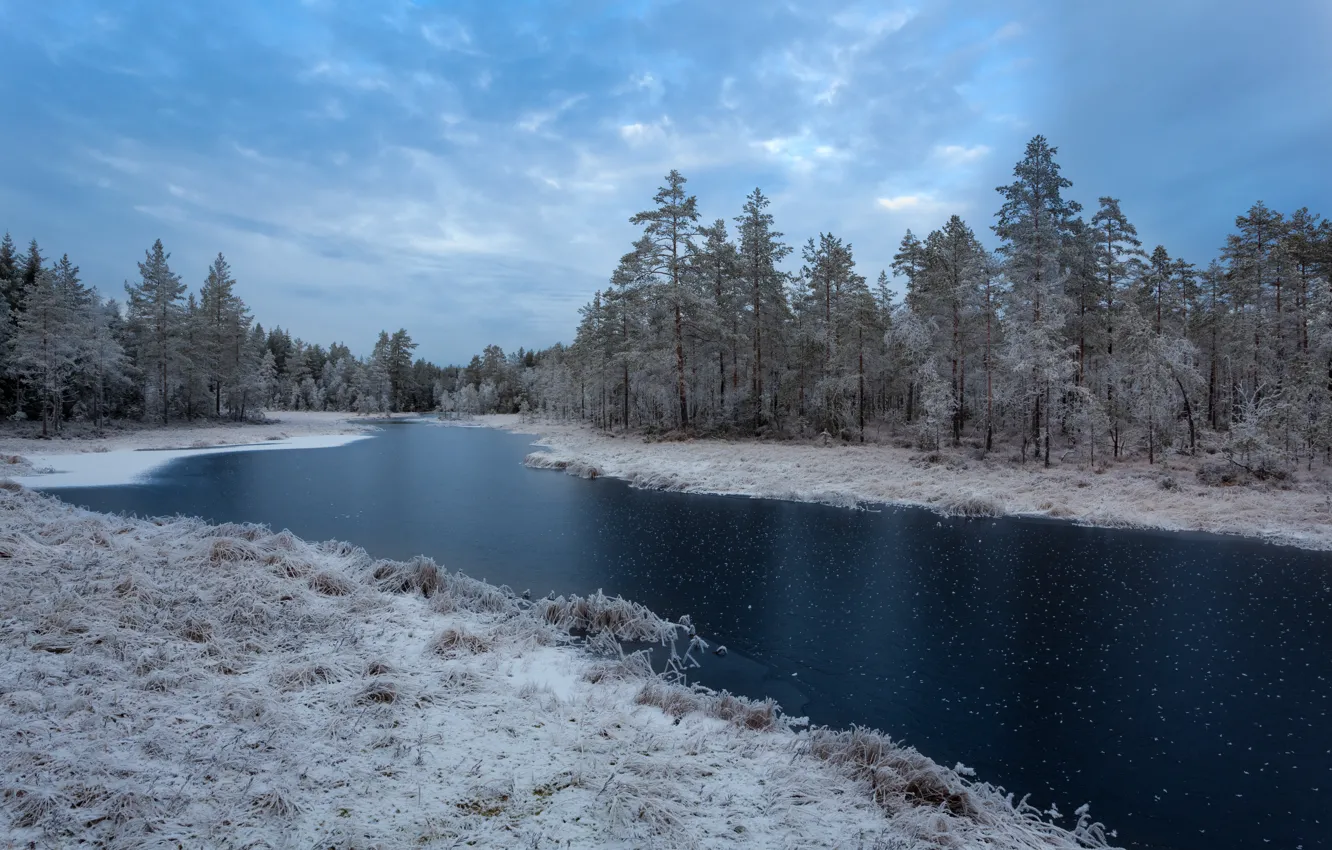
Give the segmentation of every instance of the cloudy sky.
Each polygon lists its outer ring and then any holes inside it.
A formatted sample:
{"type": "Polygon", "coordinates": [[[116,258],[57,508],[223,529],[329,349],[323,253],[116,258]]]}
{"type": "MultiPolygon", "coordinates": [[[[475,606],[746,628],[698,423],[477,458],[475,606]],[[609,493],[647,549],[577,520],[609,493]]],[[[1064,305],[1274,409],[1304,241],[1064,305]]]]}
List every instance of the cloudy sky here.
{"type": "Polygon", "coordinates": [[[1332,214],[1332,4],[1324,0],[1123,0],[1113,4],[1027,0],[924,0],[915,4],[690,0],[454,0],[244,0],[185,2],[0,1],[0,229],[72,257],[88,281],[115,295],[154,238],[165,241],[175,269],[196,286],[216,252],[225,252],[257,317],[313,341],[344,340],[364,354],[380,328],[407,327],[431,360],[462,361],[490,341],[510,349],[570,340],[580,306],[601,286],[635,234],[626,219],[647,204],[669,168],[682,170],[708,219],[736,216],[747,192],[760,185],[790,243],[830,230],[852,242],[863,274],[887,266],[905,228],[926,232],[958,212],[988,240],[998,195],[1027,139],[1041,132],[1056,146],[1074,198],[1093,208],[1099,195],[1116,195],[1146,241],[1203,265],[1215,254],[1235,216],[1258,198],[1283,211],[1304,205],[1332,214]]]}

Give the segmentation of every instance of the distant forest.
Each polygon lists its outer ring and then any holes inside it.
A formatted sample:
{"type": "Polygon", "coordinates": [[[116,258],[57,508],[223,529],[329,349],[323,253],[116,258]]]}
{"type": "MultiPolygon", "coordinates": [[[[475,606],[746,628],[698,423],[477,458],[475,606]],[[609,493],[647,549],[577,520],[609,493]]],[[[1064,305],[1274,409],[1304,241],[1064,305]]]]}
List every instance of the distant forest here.
{"type": "Polygon", "coordinates": [[[965,445],[982,452],[1007,445],[1020,458],[1098,460],[1218,450],[1251,470],[1332,456],[1332,224],[1303,208],[1286,215],[1257,203],[1237,219],[1217,258],[1201,269],[1158,246],[1147,253],[1116,198],[1102,196],[1090,217],[1070,199],[1051,144],[1038,135],[1017,164],[992,226],[1000,247],[991,254],[958,215],[922,238],[907,231],[890,270],[906,290],[899,304],[886,269],[872,283],[856,269],[851,243],[825,232],[799,246],[799,270],[782,270],[795,250],[776,229],[767,197],[756,188],[733,220],[704,223],[683,176],[672,170],[646,210],[629,219],[642,233],[582,311],[573,344],[508,354],[492,345],[465,366],[441,367],[413,357],[414,342],[405,330],[380,334],[369,355],[357,358],[345,344],[314,345],[254,322],[221,255],[210,266],[196,295],[171,268],[160,241],[148,250],[121,303],[86,287],[68,257],[49,263],[34,240],[24,255],[6,234],[0,252],[0,416],[41,420],[47,434],[71,419],[253,417],[268,409],[444,412],[447,416],[512,411],[587,421],[599,428],[665,434],[908,440],[927,449],[965,445]]]}
{"type": "Polygon", "coordinates": [[[1216,259],[1201,269],[1158,246],[1146,252],[1117,198],[1102,196],[1090,217],[1064,193],[1073,184],[1060,174],[1055,148],[1037,135],[1003,187],[993,229],[1001,244],[992,254],[958,215],[924,237],[906,232],[891,268],[906,288],[898,304],[885,269],[872,284],[856,268],[851,244],[828,232],[807,240],[799,249],[800,270],[787,272],[778,266],[794,249],[775,228],[766,197],[756,188],[733,221],[704,224],[679,172],[671,171],[648,209],[631,218],[643,233],[583,311],[574,344],[536,353],[534,366],[509,372],[507,385],[465,387],[444,397],[444,405],[480,410],[507,409],[520,402],[551,415],[587,420],[602,428],[697,434],[826,435],[850,441],[891,437],[931,449],[965,445],[986,453],[1002,441],[1019,458],[1101,460],[1130,456],[1155,461],[1165,452],[1220,452],[1252,471],[1332,454],[1332,224],[1303,208],[1286,216],[1258,202],[1239,218],[1216,259]]]}
{"type": "Polygon", "coordinates": [[[196,294],[173,269],[160,239],[145,254],[136,283],[126,283],[123,303],[85,286],[67,255],[49,264],[35,240],[21,254],[8,233],[0,243],[0,415],[10,419],[41,419],[43,434],[58,433],[67,421],[90,421],[100,428],[109,418],[150,419],[165,422],[203,417],[254,418],[271,409],[341,410],[368,413],[434,410],[442,393],[454,390],[465,379],[479,386],[485,377],[456,367],[442,368],[412,356],[416,345],[406,330],[380,333],[368,357],[355,357],[346,344],[308,344],[276,326],[266,332],[236,293],[236,283],[225,257],[219,254],[209,267],[196,294]]]}

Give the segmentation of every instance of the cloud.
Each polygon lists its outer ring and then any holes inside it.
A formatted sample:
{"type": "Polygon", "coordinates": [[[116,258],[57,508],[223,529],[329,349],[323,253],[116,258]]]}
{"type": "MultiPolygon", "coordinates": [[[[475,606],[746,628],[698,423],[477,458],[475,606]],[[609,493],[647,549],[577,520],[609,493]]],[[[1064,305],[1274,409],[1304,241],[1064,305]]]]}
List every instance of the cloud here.
{"type": "Polygon", "coordinates": [[[560,103],[553,108],[528,112],[516,124],[517,128],[529,133],[536,133],[540,131],[547,125],[557,120],[565,113],[585,99],[587,95],[579,94],[563,98],[560,103]]]}
{"type": "Polygon", "coordinates": [[[932,206],[935,202],[927,196],[919,195],[898,195],[900,196],[878,198],[877,202],[879,206],[890,211],[918,210],[926,206],[932,206]]]}
{"type": "Polygon", "coordinates": [[[974,145],[969,147],[955,144],[936,146],[933,152],[935,158],[946,165],[953,167],[966,165],[980,160],[986,157],[991,151],[988,146],[981,144],[974,145]]]}
{"type": "Polygon", "coordinates": [[[619,134],[624,141],[632,146],[640,146],[660,142],[666,139],[671,125],[670,117],[664,116],[657,121],[649,123],[637,122],[621,125],[618,129],[619,134]]]}
{"type": "Polygon", "coordinates": [[[97,21],[95,3],[2,3],[0,78],[29,80],[6,103],[27,132],[0,134],[0,156],[10,167],[0,198],[3,224],[77,260],[91,280],[119,281],[157,235],[192,269],[225,250],[265,322],[296,326],[308,338],[369,339],[397,313],[432,329],[421,336],[425,356],[462,361],[491,339],[510,348],[570,339],[578,311],[637,234],[627,218],[645,206],[672,167],[684,172],[706,218],[735,216],[748,192],[760,185],[790,243],[827,230],[855,243],[857,259],[869,274],[890,264],[902,227],[928,229],[952,212],[995,209],[994,192],[1034,131],[1051,138],[1078,201],[1114,193],[1140,213],[1143,236],[1203,263],[1249,195],[1289,209],[1332,194],[1332,178],[1315,153],[1332,131],[1332,120],[1288,93],[1332,86],[1332,67],[1316,58],[1328,11],[1314,0],[1292,0],[1292,13],[1236,26],[1237,0],[1224,0],[1206,21],[1162,4],[1128,0],[1109,18],[1073,3],[1051,11],[971,0],[943,4],[794,0],[772,3],[506,4],[431,4],[403,0],[368,6],[341,2],[123,5],[113,28],[97,21]],[[297,296],[315,285],[338,295],[338,310],[297,296]],[[1247,74],[1240,55],[1268,55],[1263,75],[1247,74]],[[1109,112],[1101,105],[1125,89],[1140,93],[1109,112]],[[1243,123],[1266,132],[1237,137],[1225,130],[1243,123]],[[1231,143],[1199,150],[1196,139],[1224,137],[1231,143]]]}
{"type": "Polygon", "coordinates": [[[472,37],[468,30],[461,22],[449,19],[421,24],[420,31],[422,38],[433,47],[441,50],[468,53],[475,53],[472,37]]]}

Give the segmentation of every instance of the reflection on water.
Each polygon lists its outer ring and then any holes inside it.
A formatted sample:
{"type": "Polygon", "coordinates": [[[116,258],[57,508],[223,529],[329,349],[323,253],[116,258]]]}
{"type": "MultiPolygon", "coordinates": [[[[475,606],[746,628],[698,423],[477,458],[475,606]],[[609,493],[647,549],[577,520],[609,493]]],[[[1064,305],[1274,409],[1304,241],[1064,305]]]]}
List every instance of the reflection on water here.
{"type": "Polygon", "coordinates": [[[1090,529],[1049,521],[944,519],[921,510],[858,511],[786,502],[637,491],[617,481],[586,481],[520,467],[531,438],[489,431],[401,424],[372,439],[336,449],[203,456],[175,462],[147,485],[62,491],[61,498],[99,510],[200,515],[212,521],[260,521],[311,539],[345,538],[384,558],[426,553],[447,566],[519,590],[622,594],[670,618],[689,612],[705,638],[733,650],[725,660],[708,655],[702,681],[753,696],[770,696],[817,724],[877,726],[944,763],[965,762],[983,778],[1068,813],[1083,801],[1130,846],[1184,848],[1332,846],[1326,835],[1332,818],[1332,629],[1329,555],[1208,536],[1090,529]]]}

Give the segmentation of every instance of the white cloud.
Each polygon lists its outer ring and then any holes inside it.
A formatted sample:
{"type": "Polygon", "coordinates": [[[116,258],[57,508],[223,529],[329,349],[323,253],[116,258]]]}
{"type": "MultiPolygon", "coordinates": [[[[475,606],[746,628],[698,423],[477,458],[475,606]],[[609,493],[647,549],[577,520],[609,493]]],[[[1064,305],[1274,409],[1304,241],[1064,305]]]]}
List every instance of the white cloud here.
{"type": "Polygon", "coordinates": [[[548,124],[557,119],[565,112],[585,99],[586,95],[580,94],[566,98],[553,109],[530,112],[518,121],[516,126],[525,132],[536,133],[548,124]]]}
{"type": "Polygon", "coordinates": [[[876,198],[876,205],[881,209],[901,217],[913,228],[918,228],[923,232],[940,224],[943,217],[954,214],[964,214],[969,208],[969,204],[963,200],[940,198],[929,192],[884,196],[876,198]]]}
{"type": "Polygon", "coordinates": [[[947,165],[957,167],[981,160],[989,154],[991,150],[987,145],[979,144],[969,147],[953,144],[936,146],[933,151],[934,157],[947,165]]]}
{"type": "Polygon", "coordinates": [[[764,152],[769,159],[773,160],[795,172],[808,173],[821,165],[847,159],[848,153],[831,144],[817,140],[809,129],[805,127],[799,134],[769,138],[751,142],[752,147],[764,152]]]}
{"type": "Polygon", "coordinates": [[[842,28],[861,33],[874,40],[902,29],[915,15],[914,9],[902,8],[883,12],[859,6],[843,10],[832,17],[833,22],[842,28]]]}
{"type": "Polygon", "coordinates": [[[669,117],[664,116],[659,121],[650,123],[637,122],[630,124],[621,125],[618,129],[619,134],[624,141],[632,146],[639,146],[662,141],[666,138],[671,123],[669,117]]]}
{"type": "Polygon", "coordinates": [[[664,84],[660,79],[650,72],[642,72],[644,73],[631,75],[630,80],[630,85],[634,90],[647,92],[650,102],[656,103],[664,95],[664,84]]]}
{"type": "Polygon", "coordinates": [[[899,196],[879,198],[877,202],[879,206],[890,211],[918,210],[923,206],[934,203],[928,196],[920,195],[899,195],[899,196]]]}
{"type": "Polygon", "coordinates": [[[468,30],[459,22],[452,20],[441,20],[421,25],[420,31],[423,38],[432,46],[438,49],[449,51],[469,53],[474,52],[472,48],[472,38],[468,30]]]}

